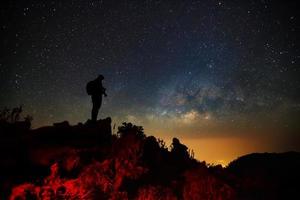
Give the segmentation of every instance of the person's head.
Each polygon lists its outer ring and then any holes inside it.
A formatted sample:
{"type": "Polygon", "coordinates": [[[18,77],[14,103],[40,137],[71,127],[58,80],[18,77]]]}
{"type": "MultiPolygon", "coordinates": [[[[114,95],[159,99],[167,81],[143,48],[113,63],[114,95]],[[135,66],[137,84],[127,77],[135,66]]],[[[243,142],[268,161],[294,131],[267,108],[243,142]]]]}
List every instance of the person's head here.
{"type": "Polygon", "coordinates": [[[173,145],[176,144],[180,144],[180,143],[179,139],[175,138],[174,137],[172,141],[173,145]]]}
{"type": "Polygon", "coordinates": [[[104,76],[100,74],[99,74],[97,78],[97,79],[102,81],[104,78],[104,76]]]}

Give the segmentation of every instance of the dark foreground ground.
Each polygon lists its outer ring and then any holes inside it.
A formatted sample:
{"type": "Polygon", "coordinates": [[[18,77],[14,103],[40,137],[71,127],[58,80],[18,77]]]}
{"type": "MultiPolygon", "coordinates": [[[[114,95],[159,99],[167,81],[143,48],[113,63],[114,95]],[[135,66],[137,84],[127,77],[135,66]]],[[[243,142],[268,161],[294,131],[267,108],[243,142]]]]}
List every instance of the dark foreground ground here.
{"type": "Polygon", "coordinates": [[[111,133],[111,119],[107,118],[94,124],[88,123],[71,126],[66,122],[59,123],[52,126],[31,130],[29,124],[25,122],[9,123],[0,121],[0,199],[25,200],[38,200],[42,199],[55,200],[73,200],[77,199],[94,200],[108,199],[115,200],[121,199],[152,200],[197,200],[272,199],[300,199],[300,153],[295,152],[279,153],[249,154],[231,162],[226,169],[219,166],[209,166],[204,162],[196,161],[189,152],[188,148],[175,139],[170,149],[165,146],[164,142],[152,136],[145,136],[142,127],[126,123],[119,127],[116,136],[111,133]]]}

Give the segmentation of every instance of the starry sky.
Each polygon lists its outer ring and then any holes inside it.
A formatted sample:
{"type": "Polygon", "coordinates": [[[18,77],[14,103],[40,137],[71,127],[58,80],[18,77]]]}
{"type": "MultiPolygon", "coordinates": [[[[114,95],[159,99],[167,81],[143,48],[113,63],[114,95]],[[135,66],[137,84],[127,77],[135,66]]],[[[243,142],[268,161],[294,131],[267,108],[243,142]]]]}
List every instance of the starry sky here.
{"type": "Polygon", "coordinates": [[[114,124],[118,125],[122,122],[129,121],[144,127],[146,134],[164,139],[169,145],[173,136],[178,138],[195,152],[196,158],[213,163],[225,164],[238,156],[253,152],[280,152],[293,150],[300,151],[300,52],[299,45],[300,25],[299,6],[296,1],[246,0],[218,1],[214,0],[186,1],[149,0],[145,1],[89,1],[8,1],[1,4],[1,21],[0,31],[1,37],[0,72],[0,107],[24,105],[24,112],[33,116],[33,127],[38,127],[66,120],[73,124],[84,122],[90,117],[91,101],[85,90],[86,83],[101,74],[105,76],[103,84],[107,89],[108,97],[104,99],[99,118],[111,116],[114,124]]]}

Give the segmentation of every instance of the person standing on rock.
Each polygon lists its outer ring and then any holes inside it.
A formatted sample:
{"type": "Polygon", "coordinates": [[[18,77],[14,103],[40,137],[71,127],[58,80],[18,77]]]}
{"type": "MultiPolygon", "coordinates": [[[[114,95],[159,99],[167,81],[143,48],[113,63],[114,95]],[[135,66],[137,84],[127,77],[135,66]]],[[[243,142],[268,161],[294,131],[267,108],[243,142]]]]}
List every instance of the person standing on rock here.
{"type": "Polygon", "coordinates": [[[107,97],[106,90],[107,89],[103,87],[102,82],[104,80],[104,76],[100,74],[96,79],[91,81],[87,83],[86,88],[87,94],[91,96],[93,106],[92,109],[91,114],[91,118],[92,122],[96,122],[97,120],[98,113],[102,103],[102,96],[103,94],[106,98],[107,97]]]}

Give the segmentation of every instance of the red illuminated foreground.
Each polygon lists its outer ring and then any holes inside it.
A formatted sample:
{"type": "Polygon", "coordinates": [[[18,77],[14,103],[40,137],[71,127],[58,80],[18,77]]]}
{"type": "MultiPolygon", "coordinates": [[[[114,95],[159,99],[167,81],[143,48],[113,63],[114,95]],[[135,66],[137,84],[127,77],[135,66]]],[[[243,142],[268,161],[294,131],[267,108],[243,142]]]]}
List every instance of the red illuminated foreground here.
{"type": "Polygon", "coordinates": [[[96,124],[79,124],[75,126],[71,126],[66,122],[54,124],[54,126],[32,130],[13,125],[2,126],[2,131],[15,133],[2,139],[11,144],[6,146],[7,152],[11,152],[10,156],[2,157],[1,163],[7,163],[0,169],[5,181],[0,186],[5,199],[16,200],[46,199],[50,200],[107,199],[115,200],[120,199],[155,200],[160,199],[175,200],[179,199],[190,200],[210,200],[259,199],[273,199],[288,198],[295,195],[298,187],[300,159],[299,153],[271,154],[253,154],[242,157],[231,163],[226,169],[219,166],[209,166],[204,162],[199,162],[193,158],[188,148],[175,138],[170,148],[166,147],[164,142],[152,136],[145,136],[142,127],[126,123],[119,127],[117,135],[111,134],[111,119],[99,120],[96,124]],[[18,143],[13,144],[17,139],[18,143]]]}

